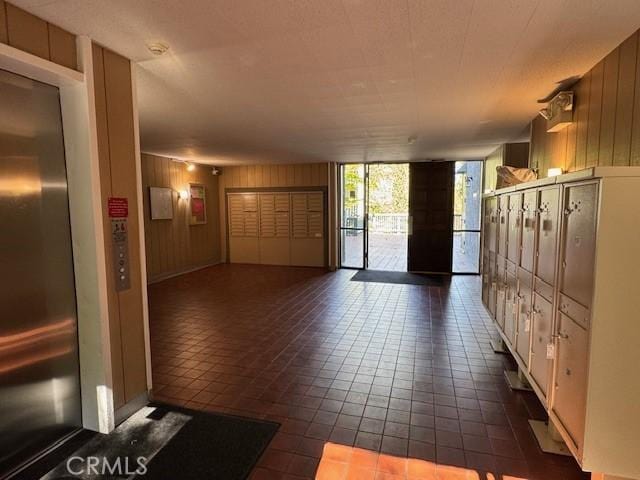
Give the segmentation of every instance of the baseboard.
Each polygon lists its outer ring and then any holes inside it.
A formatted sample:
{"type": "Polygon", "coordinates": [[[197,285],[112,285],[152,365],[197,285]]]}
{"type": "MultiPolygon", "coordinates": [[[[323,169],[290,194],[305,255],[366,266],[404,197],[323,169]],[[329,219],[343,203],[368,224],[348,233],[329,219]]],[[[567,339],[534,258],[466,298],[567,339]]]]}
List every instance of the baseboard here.
{"type": "Polygon", "coordinates": [[[179,271],[159,275],[149,279],[148,284],[149,285],[156,283],[175,277],[196,271],[213,266],[221,264],[222,262],[219,261],[187,268],[179,271]]]}
{"type": "Polygon", "coordinates": [[[116,408],[115,415],[115,425],[117,426],[125,420],[130,416],[141,408],[145,406],[149,403],[149,392],[146,391],[144,392],[117,409],[116,408]]]}

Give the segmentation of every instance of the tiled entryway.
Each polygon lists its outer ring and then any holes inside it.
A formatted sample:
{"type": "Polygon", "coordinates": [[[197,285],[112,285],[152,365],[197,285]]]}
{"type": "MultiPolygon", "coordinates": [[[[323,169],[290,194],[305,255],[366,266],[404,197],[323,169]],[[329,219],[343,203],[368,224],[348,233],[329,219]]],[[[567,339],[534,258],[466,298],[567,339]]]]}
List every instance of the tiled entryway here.
{"type": "Polygon", "coordinates": [[[408,469],[438,464],[437,478],[487,478],[486,473],[531,479],[567,479],[590,478],[581,472],[573,459],[540,453],[526,420],[544,417],[544,411],[533,394],[513,393],[505,386],[502,371],[510,359],[493,353],[489,343],[490,321],[479,301],[479,279],[474,276],[454,277],[449,287],[437,287],[351,282],[352,269],[329,273],[316,269],[238,265],[219,265],[149,286],[154,391],[156,399],[196,408],[276,420],[283,425],[253,472],[252,479],[314,479],[321,457],[325,454],[318,478],[410,478],[408,469]],[[338,452],[340,458],[325,458],[338,452]]]}

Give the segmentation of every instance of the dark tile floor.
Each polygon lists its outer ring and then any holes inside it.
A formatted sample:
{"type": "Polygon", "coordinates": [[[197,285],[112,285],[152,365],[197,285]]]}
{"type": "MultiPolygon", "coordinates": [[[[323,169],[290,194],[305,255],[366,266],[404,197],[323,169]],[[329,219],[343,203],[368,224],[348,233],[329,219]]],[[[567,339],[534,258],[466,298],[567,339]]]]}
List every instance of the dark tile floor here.
{"type": "Polygon", "coordinates": [[[541,453],[526,420],[546,416],[534,394],[510,392],[503,379],[504,366],[514,367],[507,356],[494,354],[488,342],[491,323],[479,300],[480,279],[473,276],[454,277],[449,287],[433,287],[349,282],[354,271],[344,270],[329,274],[315,269],[235,265],[220,265],[155,284],[149,288],[154,398],[198,409],[276,420],[283,425],[253,472],[252,479],[357,478],[432,478],[429,469],[437,464],[438,478],[485,478],[485,473],[531,479],[587,479],[573,459],[541,453]],[[391,458],[405,466],[391,468],[391,458]],[[424,473],[411,477],[410,468],[424,473]]]}

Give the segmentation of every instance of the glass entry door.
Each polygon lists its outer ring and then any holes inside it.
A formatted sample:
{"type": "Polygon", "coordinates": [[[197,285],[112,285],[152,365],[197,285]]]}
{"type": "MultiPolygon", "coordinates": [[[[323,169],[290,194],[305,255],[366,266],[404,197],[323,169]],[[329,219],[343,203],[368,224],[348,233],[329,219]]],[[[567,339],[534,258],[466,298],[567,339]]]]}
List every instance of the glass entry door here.
{"type": "Polygon", "coordinates": [[[341,228],[341,266],[347,268],[369,269],[387,271],[407,271],[409,165],[405,163],[378,163],[376,164],[345,164],[340,166],[341,228]]]}
{"type": "Polygon", "coordinates": [[[341,248],[341,267],[362,269],[366,267],[367,247],[367,184],[366,164],[342,164],[340,168],[341,222],[340,242],[341,248]]]}
{"type": "Polygon", "coordinates": [[[482,171],[483,161],[456,161],[455,166],[454,195],[454,214],[453,267],[453,273],[466,273],[475,274],[479,273],[481,223],[482,171]]]}

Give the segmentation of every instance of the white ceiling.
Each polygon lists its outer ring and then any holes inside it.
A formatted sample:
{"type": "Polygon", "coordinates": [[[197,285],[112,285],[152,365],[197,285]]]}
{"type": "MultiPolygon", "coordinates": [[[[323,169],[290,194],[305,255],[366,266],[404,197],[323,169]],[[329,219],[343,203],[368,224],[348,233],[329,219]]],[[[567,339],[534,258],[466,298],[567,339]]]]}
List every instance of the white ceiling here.
{"type": "Polygon", "coordinates": [[[547,95],[559,80],[584,73],[640,26],[640,0],[116,0],[10,0],[17,5],[75,33],[89,35],[98,42],[138,62],[138,94],[143,151],[221,165],[234,163],[324,161],[382,161],[433,158],[480,158],[500,143],[521,138],[527,123],[540,108],[536,100],[547,95]],[[145,47],[146,41],[163,40],[172,47],[166,55],[154,58],[145,47]],[[413,145],[406,141],[412,134],[418,137],[413,145]]]}

